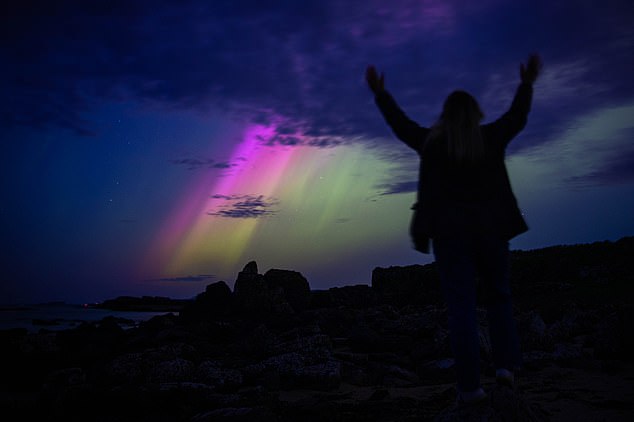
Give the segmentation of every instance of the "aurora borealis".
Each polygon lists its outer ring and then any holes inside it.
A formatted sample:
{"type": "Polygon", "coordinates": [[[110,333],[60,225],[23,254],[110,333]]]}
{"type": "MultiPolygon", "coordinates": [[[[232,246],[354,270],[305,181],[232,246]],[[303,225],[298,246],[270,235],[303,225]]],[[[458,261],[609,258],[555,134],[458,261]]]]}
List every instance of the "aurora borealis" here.
{"type": "Polygon", "coordinates": [[[355,1],[241,1],[23,2],[5,7],[2,17],[2,69],[0,216],[3,272],[0,303],[26,303],[47,301],[94,302],[121,295],[194,296],[212,281],[224,280],[232,287],[236,274],[248,261],[257,260],[261,273],[273,267],[301,271],[314,289],[370,282],[373,267],[431,262],[432,257],[412,250],[407,231],[415,191],[417,156],[399,143],[384,123],[362,78],[370,62],[386,73],[386,85],[407,113],[421,124],[432,125],[448,92],[465,88],[479,100],[488,122],[506,111],[519,78],[518,67],[531,51],[539,52],[544,62],[526,129],[511,143],[507,161],[513,188],[531,230],[511,241],[511,248],[520,249],[617,239],[634,233],[634,90],[631,75],[634,65],[634,6],[630,1],[575,2],[485,0],[355,1]]]}

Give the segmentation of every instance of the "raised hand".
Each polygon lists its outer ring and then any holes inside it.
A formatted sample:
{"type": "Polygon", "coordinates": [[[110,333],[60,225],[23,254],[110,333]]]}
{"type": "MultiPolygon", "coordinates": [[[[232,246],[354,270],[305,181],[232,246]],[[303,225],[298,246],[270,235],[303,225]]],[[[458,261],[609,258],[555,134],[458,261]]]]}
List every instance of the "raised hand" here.
{"type": "Polygon", "coordinates": [[[379,77],[376,69],[373,65],[369,65],[366,70],[366,80],[370,89],[374,94],[378,94],[384,90],[384,75],[382,72],[379,77]]]}
{"type": "Polygon", "coordinates": [[[539,75],[543,64],[541,59],[538,54],[531,54],[528,58],[527,64],[521,63],[520,66],[520,77],[522,82],[525,83],[533,84],[539,75]]]}

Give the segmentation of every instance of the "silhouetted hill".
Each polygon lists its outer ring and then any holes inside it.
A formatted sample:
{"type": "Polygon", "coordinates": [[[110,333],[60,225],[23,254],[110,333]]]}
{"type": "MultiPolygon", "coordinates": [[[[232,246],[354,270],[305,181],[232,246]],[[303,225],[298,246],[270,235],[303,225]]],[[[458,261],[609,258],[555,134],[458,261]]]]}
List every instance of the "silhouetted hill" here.
{"type": "MultiPolygon", "coordinates": [[[[617,241],[603,241],[584,244],[561,245],[531,250],[511,250],[511,267],[510,274],[514,300],[517,306],[524,309],[541,308],[549,319],[551,313],[558,313],[569,303],[596,305],[607,304],[629,304],[634,294],[634,237],[622,237],[617,241]]],[[[380,301],[396,305],[437,304],[442,302],[439,286],[439,281],[435,263],[424,265],[415,265],[374,269],[372,276],[372,286],[378,295],[380,301]]]]}
{"type": "Polygon", "coordinates": [[[631,304],[634,296],[634,237],[625,237],[615,242],[606,241],[584,244],[557,246],[526,251],[516,251],[512,252],[511,275],[513,291],[516,304],[521,307],[539,306],[544,312],[544,317],[548,319],[557,319],[565,305],[574,302],[580,305],[608,305],[631,304]]]}

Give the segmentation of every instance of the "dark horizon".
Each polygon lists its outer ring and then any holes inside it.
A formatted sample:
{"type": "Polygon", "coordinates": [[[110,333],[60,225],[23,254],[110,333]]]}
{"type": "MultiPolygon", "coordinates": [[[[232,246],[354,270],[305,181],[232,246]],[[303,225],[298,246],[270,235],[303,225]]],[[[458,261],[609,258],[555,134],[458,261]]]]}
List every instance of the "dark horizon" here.
{"type": "MultiPolygon", "coordinates": [[[[0,308],[13,309],[22,306],[53,306],[58,305],[82,307],[86,305],[90,307],[97,305],[102,305],[107,301],[123,298],[131,298],[135,299],[144,298],[162,298],[175,301],[194,301],[199,294],[204,292],[207,285],[223,281],[233,291],[235,282],[239,275],[238,271],[232,280],[210,280],[208,284],[201,287],[200,291],[188,297],[175,297],[145,294],[141,293],[138,295],[119,295],[108,297],[95,301],[87,301],[69,302],[62,300],[56,300],[43,302],[25,303],[0,303],[0,308]]],[[[599,240],[590,242],[571,244],[559,244],[547,246],[539,248],[525,249],[510,249],[512,256],[518,252],[528,253],[556,249],[555,254],[559,248],[573,247],[594,246],[600,247],[605,244],[612,245],[634,239],[634,235],[630,236],[624,236],[615,240],[599,240]]],[[[357,286],[361,285],[366,286],[372,286],[371,278],[367,283],[359,283],[343,284],[327,288],[317,289],[312,286],[309,279],[307,279],[311,291],[325,291],[331,288],[357,286]]],[[[385,269],[391,267],[402,268],[417,265],[427,266],[436,262],[422,264],[417,263],[401,266],[374,267],[373,271],[377,269],[385,269]]],[[[303,275],[301,270],[289,268],[273,268],[259,268],[259,272],[262,274],[271,269],[279,269],[298,272],[303,275]]],[[[511,278],[514,279],[513,274],[513,267],[511,267],[511,278]]]]}

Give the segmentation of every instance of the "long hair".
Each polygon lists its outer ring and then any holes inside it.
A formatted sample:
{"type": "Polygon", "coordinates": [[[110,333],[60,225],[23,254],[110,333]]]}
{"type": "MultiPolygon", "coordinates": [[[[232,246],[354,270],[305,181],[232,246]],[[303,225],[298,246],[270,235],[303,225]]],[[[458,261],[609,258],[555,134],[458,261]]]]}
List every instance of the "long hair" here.
{"type": "Polygon", "coordinates": [[[447,97],[444,103],[442,112],[438,120],[433,126],[429,136],[429,141],[436,141],[446,137],[448,157],[459,164],[470,164],[478,162],[484,158],[485,150],[480,128],[480,123],[484,116],[476,100],[467,92],[460,90],[456,90],[447,97]]]}

